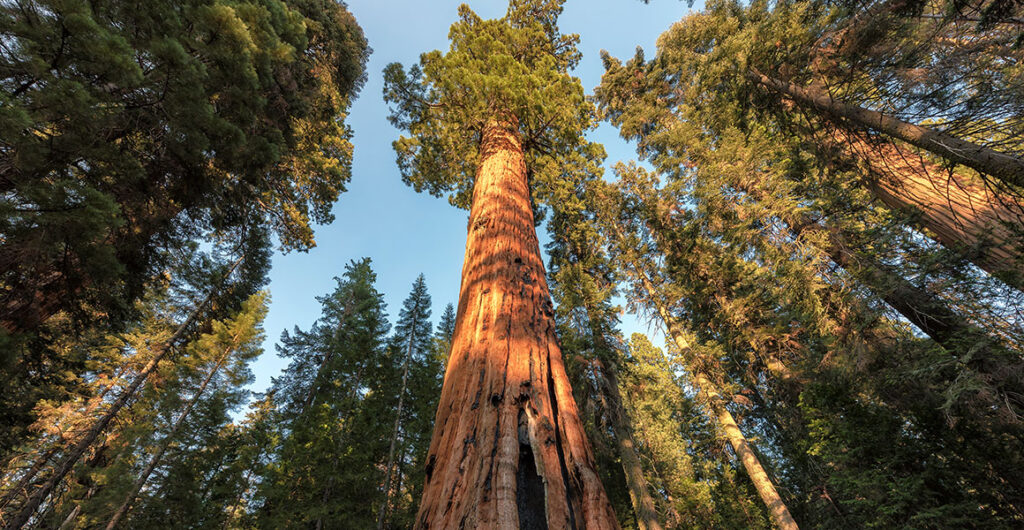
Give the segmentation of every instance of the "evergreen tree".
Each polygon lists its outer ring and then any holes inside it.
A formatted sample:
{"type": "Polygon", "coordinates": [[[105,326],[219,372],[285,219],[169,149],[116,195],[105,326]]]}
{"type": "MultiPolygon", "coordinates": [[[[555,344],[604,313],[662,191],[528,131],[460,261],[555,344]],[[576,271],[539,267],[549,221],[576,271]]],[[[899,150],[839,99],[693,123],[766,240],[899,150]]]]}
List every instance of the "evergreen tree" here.
{"type": "Polygon", "coordinates": [[[388,354],[386,347],[388,324],[382,295],[373,287],[376,277],[367,258],[349,263],[334,292],[317,300],[323,305],[321,317],[306,331],[282,334],[278,352],[292,361],[280,377],[274,378],[270,392],[275,402],[274,418],[276,447],[269,448],[256,499],[258,527],[307,526],[315,528],[367,528],[377,525],[377,511],[384,497],[381,489],[393,424],[380,419],[393,417],[401,364],[388,354]]]}
{"type": "Polygon", "coordinates": [[[420,488],[424,480],[425,456],[429,443],[428,433],[437,405],[442,373],[439,360],[434,354],[434,338],[430,321],[431,302],[422,273],[414,283],[411,292],[403,303],[391,342],[390,349],[401,373],[401,384],[398,390],[395,417],[383,482],[384,502],[378,514],[378,528],[389,526],[403,528],[411,527],[420,488]]]}
{"type": "Polygon", "coordinates": [[[183,240],[260,221],[275,228],[286,248],[304,248],[313,244],[309,221],[330,221],[329,207],[348,179],[349,131],[338,118],[361,83],[367,52],[362,32],[344,6],[328,2],[249,2],[231,6],[210,2],[107,3],[28,1],[4,7],[0,30],[11,45],[3,55],[4,162],[0,182],[7,256],[19,256],[0,265],[5,302],[1,319],[6,334],[30,333],[60,310],[83,316],[91,305],[115,316],[140,295],[148,276],[161,267],[159,251],[183,240]]]}
{"type": "Polygon", "coordinates": [[[412,135],[394,143],[405,182],[436,195],[451,192],[450,201],[460,207],[472,206],[455,333],[428,458],[424,492],[416,527],[450,526],[608,528],[618,526],[598,476],[564,368],[535,230],[534,198],[545,200],[568,171],[592,171],[602,149],[585,141],[581,134],[593,125],[593,109],[584,98],[579,81],[568,74],[579,60],[575,35],[560,35],[556,22],[563,2],[557,0],[513,0],[504,18],[483,21],[465,5],[459,8],[460,19],[450,28],[451,50],[429,52],[407,74],[399,64],[389,65],[385,72],[385,98],[393,105],[392,122],[412,135]]]}
{"type": "MultiPolygon", "coordinates": [[[[323,0],[259,0],[225,3],[212,0],[128,2],[24,0],[0,6],[0,33],[7,45],[0,54],[0,144],[0,227],[4,246],[0,261],[0,374],[10,387],[0,399],[0,453],[5,451],[34,419],[31,411],[37,402],[68,400],[84,393],[93,350],[110,334],[126,330],[138,317],[135,303],[160,287],[166,274],[179,280],[178,260],[198,243],[220,247],[274,233],[284,249],[305,249],[314,245],[311,224],[331,221],[330,207],[350,178],[351,132],[344,123],[347,107],[361,85],[368,48],[358,24],[342,3],[323,0]]],[[[263,250],[233,248],[230,252],[249,254],[263,250]]]]}
{"type": "MultiPolygon", "coordinates": [[[[92,462],[107,451],[105,439],[110,436],[109,427],[127,406],[139,399],[140,393],[147,390],[147,382],[154,373],[159,373],[161,363],[175,347],[211,325],[216,315],[230,309],[231,296],[239,288],[228,281],[244,259],[240,258],[225,271],[220,271],[221,281],[209,290],[202,300],[194,304],[182,321],[173,328],[169,327],[166,317],[143,323],[140,334],[135,337],[139,342],[126,344],[128,350],[137,348],[141,362],[122,371],[121,375],[124,386],[115,397],[106,402],[103,398],[110,386],[100,390],[100,395],[88,400],[80,410],[73,404],[69,407],[58,407],[48,413],[63,417],[70,414],[76,428],[71,436],[57,435],[53,441],[58,449],[38,455],[42,465],[32,464],[29,474],[20,479],[14,489],[18,490],[32,482],[33,476],[46,466],[45,461],[55,458],[49,475],[40,478],[22,503],[15,508],[10,507],[11,496],[20,494],[19,490],[9,492],[4,499],[9,517],[5,522],[7,528],[19,528],[35,516],[37,510],[43,505],[50,511],[54,506],[50,497],[89,452],[93,452],[92,462]],[[222,290],[226,300],[220,298],[222,290]]],[[[177,363],[163,364],[163,369],[174,369],[177,363]]],[[[174,360],[188,362],[188,356],[174,360]]],[[[171,303],[170,310],[175,309],[171,303]]]]}

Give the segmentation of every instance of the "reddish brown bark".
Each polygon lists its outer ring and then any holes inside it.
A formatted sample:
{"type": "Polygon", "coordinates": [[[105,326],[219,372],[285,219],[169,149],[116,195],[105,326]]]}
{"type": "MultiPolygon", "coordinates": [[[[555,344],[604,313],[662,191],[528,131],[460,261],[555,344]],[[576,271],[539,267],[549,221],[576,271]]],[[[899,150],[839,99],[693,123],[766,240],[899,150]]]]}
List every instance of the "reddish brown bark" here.
{"type": "Polygon", "coordinates": [[[962,254],[974,264],[1019,289],[1024,288],[1021,268],[1024,264],[1024,206],[1019,198],[989,189],[975,178],[946,170],[921,156],[890,142],[872,143],[854,134],[837,129],[833,134],[834,144],[844,146],[866,165],[868,171],[867,186],[872,193],[891,209],[915,213],[920,227],[941,244],[962,254]]]}
{"type": "Polygon", "coordinates": [[[417,528],[474,528],[513,529],[542,528],[613,529],[619,527],[595,469],[592,454],[571,392],[555,330],[552,305],[535,230],[522,146],[514,125],[493,120],[483,130],[481,145],[481,163],[476,176],[454,338],[427,460],[426,481],[416,524],[417,528]]]}
{"type": "Polygon", "coordinates": [[[748,70],[747,78],[805,106],[809,106],[831,117],[845,119],[858,126],[879,132],[926,150],[957,164],[961,164],[998,179],[1010,186],[1024,188],[1024,161],[1018,157],[966,141],[943,132],[908,123],[877,111],[849,104],[835,99],[829,94],[770,77],[755,70],[748,70]]]}

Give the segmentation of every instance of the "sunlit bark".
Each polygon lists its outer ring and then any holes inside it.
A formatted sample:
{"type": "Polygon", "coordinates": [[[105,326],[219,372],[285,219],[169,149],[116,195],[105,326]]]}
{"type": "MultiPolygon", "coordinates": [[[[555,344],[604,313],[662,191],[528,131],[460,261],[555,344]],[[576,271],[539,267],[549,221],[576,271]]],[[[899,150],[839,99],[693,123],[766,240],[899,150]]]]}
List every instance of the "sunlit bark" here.
{"type": "Polygon", "coordinates": [[[1010,186],[1024,189],[1024,160],[1010,154],[1000,152],[961,139],[940,131],[905,122],[880,112],[846,103],[835,99],[830,95],[768,76],[755,70],[748,70],[747,78],[780,94],[784,95],[805,106],[809,106],[832,117],[848,120],[855,125],[882,133],[926,150],[955,163],[961,164],[993,177],[1010,186]]]}
{"type": "Polygon", "coordinates": [[[939,243],[958,252],[982,269],[1000,278],[1018,289],[1024,288],[1021,270],[1024,265],[1024,205],[1018,197],[985,186],[979,179],[945,169],[921,156],[890,142],[870,142],[857,135],[839,129],[832,132],[834,143],[853,153],[866,167],[868,174],[865,180],[870,191],[891,209],[914,213],[917,224],[939,243]]]}
{"type": "Polygon", "coordinates": [[[595,529],[618,528],[616,520],[594,466],[593,458],[570,388],[556,334],[551,301],[535,231],[522,146],[513,122],[492,119],[482,131],[481,163],[476,176],[455,332],[427,460],[425,488],[416,523],[417,528],[483,528],[506,529],[560,528],[595,529]]]}

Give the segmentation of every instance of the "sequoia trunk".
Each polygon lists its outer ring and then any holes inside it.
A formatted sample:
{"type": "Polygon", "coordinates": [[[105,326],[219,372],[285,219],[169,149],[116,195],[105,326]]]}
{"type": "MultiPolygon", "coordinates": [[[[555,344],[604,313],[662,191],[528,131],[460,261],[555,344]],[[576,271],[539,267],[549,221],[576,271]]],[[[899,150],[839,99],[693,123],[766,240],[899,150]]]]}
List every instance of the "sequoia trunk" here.
{"type": "Polygon", "coordinates": [[[801,104],[810,106],[832,117],[846,119],[858,126],[882,133],[933,153],[948,160],[971,168],[994,177],[1011,186],[1024,187],[1024,161],[1012,155],[1000,152],[966,141],[943,132],[908,123],[877,111],[837,101],[829,95],[767,76],[755,70],[748,70],[747,77],[753,81],[786,96],[801,104]]]}
{"type": "Polygon", "coordinates": [[[892,210],[914,212],[917,224],[939,243],[962,254],[974,264],[1018,289],[1024,289],[1024,280],[1020,272],[1024,262],[1024,236],[1015,232],[1024,231],[1024,206],[1016,196],[998,192],[985,186],[975,178],[949,171],[930,161],[888,142],[875,145],[854,134],[837,129],[830,142],[854,152],[868,168],[867,188],[892,210]]]}
{"type": "Polygon", "coordinates": [[[480,146],[481,161],[476,175],[454,337],[427,460],[425,486],[416,524],[419,529],[478,528],[517,529],[570,528],[603,529],[618,528],[616,519],[594,467],[593,457],[571,392],[555,330],[553,310],[535,229],[522,145],[513,119],[490,120],[484,128],[480,146]]]}

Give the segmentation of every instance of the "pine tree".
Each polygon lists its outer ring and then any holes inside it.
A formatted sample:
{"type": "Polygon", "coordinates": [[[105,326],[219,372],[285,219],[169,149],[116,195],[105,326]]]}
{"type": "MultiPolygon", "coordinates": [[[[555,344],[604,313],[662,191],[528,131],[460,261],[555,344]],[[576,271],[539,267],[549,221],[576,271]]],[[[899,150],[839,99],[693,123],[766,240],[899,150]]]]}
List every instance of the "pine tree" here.
{"type": "Polygon", "coordinates": [[[451,192],[450,201],[457,206],[472,206],[455,333],[428,458],[425,489],[415,527],[444,526],[611,528],[618,526],[598,476],[566,375],[555,332],[551,303],[536,235],[533,197],[543,200],[546,190],[556,187],[563,172],[592,165],[601,152],[581,136],[593,124],[592,107],[585,101],[580,83],[567,73],[579,61],[575,35],[560,35],[556,23],[563,2],[555,0],[513,0],[502,20],[482,20],[466,6],[459,7],[460,20],[451,27],[451,50],[426,53],[407,75],[397,63],[385,69],[385,98],[395,106],[391,122],[412,134],[394,143],[405,182],[436,195],[451,192]]]}
{"type": "Polygon", "coordinates": [[[621,522],[634,520],[640,530],[659,529],[663,526],[655,510],[649,484],[644,475],[633,434],[632,422],[625,409],[619,387],[619,372],[623,362],[624,342],[618,332],[618,308],[611,303],[616,278],[602,246],[603,241],[587,211],[584,197],[588,183],[600,175],[580,175],[584,180],[555,189],[549,230],[553,237],[549,246],[552,292],[564,351],[569,357],[576,356],[587,366],[568,370],[578,402],[594,401],[600,405],[588,425],[591,440],[608,437],[608,444],[593,442],[598,450],[598,469],[613,501],[615,489],[608,485],[620,478],[628,492],[629,507],[617,510],[621,522]],[[602,465],[602,460],[619,461],[622,473],[611,472],[602,465]],[[604,455],[600,449],[605,445],[615,446],[604,455]],[[581,398],[581,389],[592,394],[581,398]]]}
{"type": "MultiPolygon", "coordinates": [[[[969,259],[983,268],[1014,245],[1013,195],[1000,188],[986,191],[970,173],[952,173],[957,187],[938,182],[908,181],[901,184],[875,179],[860,187],[862,168],[836,153],[837,145],[850,146],[866,154],[866,163],[878,165],[877,156],[895,157],[902,163],[886,162],[892,171],[935,176],[935,162],[911,153],[906,145],[868,140],[843,125],[812,120],[773,100],[766,102],[742,82],[719,84],[742,50],[747,63],[779,60],[774,51],[763,49],[764,35],[774,35],[779,44],[791,42],[810,61],[827,52],[800,48],[832,30],[811,25],[812,20],[834,21],[823,11],[801,2],[768,10],[758,4],[745,10],[724,2],[683,20],[659,41],[659,58],[646,62],[640,54],[625,66],[607,57],[608,72],[597,96],[624,136],[640,139],[640,150],[682,186],[704,189],[702,201],[716,202],[715,195],[751,198],[764,207],[751,213],[779,220],[790,232],[778,236],[777,242],[793,237],[824,254],[949,353],[948,363],[956,364],[961,374],[952,378],[945,410],[958,417],[986,416],[1011,424],[1019,422],[1022,404],[1018,398],[1024,375],[1019,353],[1019,324],[1014,314],[1021,301],[1020,294],[962,264],[958,257],[969,259]],[[915,215],[906,216],[909,203],[890,200],[900,193],[931,201],[914,203],[915,215]],[[957,226],[931,224],[922,235],[919,221],[930,219],[957,226]],[[950,250],[943,252],[920,236],[931,235],[950,250]],[[897,210],[891,211],[870,200],[874,195],[897,210]],[[953,232],[963,229],[975,234],[966,240],[953,232]],[[950,205],[960,205],[971,212],[949,212],[950,205]],[[722,38],[709,48],[705,44],[716,35],[722,38]],[[983,195],[970,198],[973,189],[983,195]],[[869,244],[873,252],[860,252],[869,244]]],[[[1012,286],[1016,267],[1003,260],[1003,272],[987,268],[1012,286]]]]}
{"type": "Polygon", "coordinates": [[[424,480],[420,471],[425,467],[422,458],[429,442],[425,434],[428,430],[440,391],[439,377],[442,372],[434,352],[432,328],[430,321],[431,302],[422,273],[417,279],[399,314],[390,348],[401,372],[401,384],[398,390],[394,421],[383,484],[384,500],[378,515],[378,528],[389,527],[389,521],[395,521],[394,527],[408,526],[413,520],[417,486],[424,480]],[[407,498],[403,486],[411,492],[407,498]]]}
{"type": "Polygon", "coordinates": [[[772,517],[773,522],[780,528],[797,529],[797,524],[750,443],[741,431],[706,366],[708,360],[698,355],[690,354],[693,342],[691,335],[672,313],[666,299],[666,294],[659,290],[657,282],[662,275],[650,255],[646,255],[636,235],[623,228],[621,216],[632,220],[633,213],[616,193],[606,186],[596,185],[591,203],[598,214],[600,223],[615,250],[617,259],[621,260],[623,270],[631,282],[635,283],[645,305],[661,319],[667,334],[681,351],[691,355],[691,360],[686,367],[695,388],[701,395],[726,438],[733,447],[737,459],[741,461],[757,491],[772,517]]]}
{"type": "Polygon", "coordinates": [[[292,525],[307,525],[315,528],[336,527],[371,527],[377,524],[377,511],[384,497],[382,490],[392,424],[380,418],[392,418],[401,366],[387,352],[386,344],[389,327],[382,295],[373,287],[376,277],[367,258],[349,263],[334,292],[317,300],[323,305],[322,315],[309,330],[283,334],[278,348],[281,355],[293,359],[280,377],[274,378],[270,392],[276,402],[274,417],[277,443],[263,471],[257,499],[256,525],[264,529],[292,525]]]}

